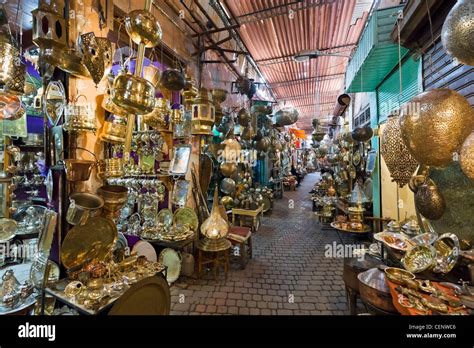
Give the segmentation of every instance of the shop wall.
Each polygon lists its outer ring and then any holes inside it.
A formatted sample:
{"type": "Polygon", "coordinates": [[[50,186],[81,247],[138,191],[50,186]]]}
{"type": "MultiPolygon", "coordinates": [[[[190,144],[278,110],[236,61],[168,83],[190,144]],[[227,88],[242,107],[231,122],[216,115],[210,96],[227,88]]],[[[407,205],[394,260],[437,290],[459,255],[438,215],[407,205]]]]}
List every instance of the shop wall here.
{"type": "Polygon", "coordinates": [[[437,88],[448,88],[457,91],[468,99],[471,105],[474,106],[474,67],[461,64],[458,64],[452,57],[448,55],[446,51],[443,47],[439,39],[434,46],[423,56],[423,84],[424,90],[431,90],[437,88]]]}

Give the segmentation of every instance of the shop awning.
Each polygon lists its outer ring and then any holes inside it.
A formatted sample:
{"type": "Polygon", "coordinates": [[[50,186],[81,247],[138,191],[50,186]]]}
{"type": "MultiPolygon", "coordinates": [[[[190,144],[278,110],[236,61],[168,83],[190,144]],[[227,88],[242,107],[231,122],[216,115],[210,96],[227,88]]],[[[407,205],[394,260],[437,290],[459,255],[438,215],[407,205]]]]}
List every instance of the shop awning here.
{"type": "MultiPolygon", "coordinates": [[[[355,53],[349,63],[346,75],[346,93],[369,92],[375,91],[377,87],[384,79],[396,66],[399,60],[398,45],[393,42],[390,35],[397,20],[399,11],[403,9],[403,6],[397,6],[375,11],[371,17],[362,35],[355,53]]],[[[407,49],[402,47],[401,52],[403,57],[408,53],[407,49]]]]}
{"type": "Polygon", "coordinates": [[[296,136],[297,138],[301,139],[306,140],[306,132],[304,130],[296,129],[290,129],[290,132],[296,136]]]}

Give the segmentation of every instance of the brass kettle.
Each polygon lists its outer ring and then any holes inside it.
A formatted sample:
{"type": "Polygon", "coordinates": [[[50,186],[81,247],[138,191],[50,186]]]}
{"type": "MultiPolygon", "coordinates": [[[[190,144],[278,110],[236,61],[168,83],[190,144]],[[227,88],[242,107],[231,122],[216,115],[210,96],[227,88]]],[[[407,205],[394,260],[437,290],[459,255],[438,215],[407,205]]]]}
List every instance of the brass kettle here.
{"type": "Polygon", "coordinates": [[[415,205],[418,212],[426,218],[430,220],[437,220],[441,219],[444,214],[446,210],[446,202],[443,196],[434,182],[433,182],[426,176],[423,183],[415,188],[416,189],[415,196],[415,205]]]}

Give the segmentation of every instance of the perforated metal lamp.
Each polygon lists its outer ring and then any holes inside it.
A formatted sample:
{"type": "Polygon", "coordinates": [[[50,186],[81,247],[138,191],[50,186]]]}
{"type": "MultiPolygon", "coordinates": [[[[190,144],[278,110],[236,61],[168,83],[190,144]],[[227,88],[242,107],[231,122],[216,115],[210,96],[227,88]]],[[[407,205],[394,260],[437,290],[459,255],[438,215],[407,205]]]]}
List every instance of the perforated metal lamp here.
{"type": "Polygon", "coordinates": [[[311,59],[315,59],[322,56],[329,56],[340,57],[351,58],[349,57],[351,56],[342,54],[334,53],[327,53],[317,50],[304,50],[306,51],[302,51],[293,57],[293,59],[297,62],[305,62],[310,60],[311,59]]]}
{"type": "Polygon", "coordinates": [[[209,218],[204,221],[201,226],[201,233],[203,234],[204,238],[199,241],[198,248],[204,251],[215,252],[227,250],[231,247],[230,241],[226,238],[229,230],[229,226],[226,220],[221,215],[219,206],[218,189],[216,186],[214,196],[214,200],[212,210],[209,218]]]}

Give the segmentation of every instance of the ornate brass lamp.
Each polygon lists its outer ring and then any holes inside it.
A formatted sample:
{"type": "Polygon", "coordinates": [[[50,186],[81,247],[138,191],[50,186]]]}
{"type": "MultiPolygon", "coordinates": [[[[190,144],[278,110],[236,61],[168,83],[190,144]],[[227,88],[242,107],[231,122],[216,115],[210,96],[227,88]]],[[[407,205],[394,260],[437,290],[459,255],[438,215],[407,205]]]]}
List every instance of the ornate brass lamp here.
{"type": "Polygon", "coordinates": [[[192,133],[196,135],[212,135],[212,129],[215,122],[215,107],[213,103],[213,99],[211,94],[206,88],[201,88],[195,100],[195,102],[192,108],[193,112],[192,125],[192,133]]]}
{"type": "Polygon", "coordinates": [[[466,140],[462,148],[460,156],[460,162],[462,170],[467,177],[474,180],[474,133],[471,134],[466,140]]]}
{"type": "Polygon", "coordinates": [[[215,252],[223,251],[229,249],[231,245],[230,241],[226,238],[229,228],[227,221],[221,216],[220,211],[219,205],[218,190],[216,186],[214,196],[213,207],[210,215],[208,219],[204,221],[201,227],[201,232],[205,238],[199,241],[198,246],[199,249],[204,251],[215,252]]]}

